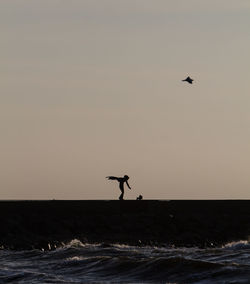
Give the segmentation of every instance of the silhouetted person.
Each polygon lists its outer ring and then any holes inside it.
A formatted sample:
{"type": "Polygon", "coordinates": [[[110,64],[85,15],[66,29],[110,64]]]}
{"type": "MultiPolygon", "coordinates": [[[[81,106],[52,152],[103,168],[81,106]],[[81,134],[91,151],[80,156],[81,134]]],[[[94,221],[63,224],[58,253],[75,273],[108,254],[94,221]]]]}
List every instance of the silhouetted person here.
{"type": "Polygon", "coordinates": [[[128,181],[129,177],[126,175],[123,176],[125,177],[119,177],[109,176],[105,177],[108,178],[110,180],[117,180],[119,183],[119,187],[121,191],[121,195],[119,197],[120,200],[123,200],[124,192],[124,184],[125,182],[130,190],[131,188],[128,183],[128,181]]]}
{"type": "Polygon", "coordinates": [[[142,200],[143,198],[143,196],[141,195],[139,195],[136,200],[142,200]]]}
{"type": "Polygon", "coordinates": [[[185,81],[191,84],[193,83],[191,82],[195,81],[188,76],[185,80],[181,80],[184,81],[185,81]]]}

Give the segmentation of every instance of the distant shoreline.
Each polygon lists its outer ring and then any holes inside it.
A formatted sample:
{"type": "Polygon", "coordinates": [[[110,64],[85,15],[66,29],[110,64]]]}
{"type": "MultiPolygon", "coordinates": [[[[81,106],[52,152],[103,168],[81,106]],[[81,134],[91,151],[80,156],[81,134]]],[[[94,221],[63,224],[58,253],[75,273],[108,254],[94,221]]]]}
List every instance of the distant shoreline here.
{"type": "Polygon", "coordinates": [[[137,245],[163,245],[208,247],[219,246],[231,241],[246,239],[250,236],[250,200],[241,199],[237,200],[228,200],[126,200],[122,201],[116,200],[0,200],[0,246],[4,248],[17,249],[31,249],[36,248],[40,249],[53,248],[73,239],[78,239],[83,242],[118,243],[137,245]]]}

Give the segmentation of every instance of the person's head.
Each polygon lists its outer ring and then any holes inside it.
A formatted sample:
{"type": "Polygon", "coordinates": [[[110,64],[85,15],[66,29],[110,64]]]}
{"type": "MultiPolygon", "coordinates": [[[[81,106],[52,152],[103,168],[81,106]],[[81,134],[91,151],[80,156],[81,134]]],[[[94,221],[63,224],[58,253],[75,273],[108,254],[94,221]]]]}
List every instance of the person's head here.
{"type": "Polygon", "coordinates": [[[128,180],[129,178],[129,176],[125,175],[124,174],[124,179],[128,180]]]}

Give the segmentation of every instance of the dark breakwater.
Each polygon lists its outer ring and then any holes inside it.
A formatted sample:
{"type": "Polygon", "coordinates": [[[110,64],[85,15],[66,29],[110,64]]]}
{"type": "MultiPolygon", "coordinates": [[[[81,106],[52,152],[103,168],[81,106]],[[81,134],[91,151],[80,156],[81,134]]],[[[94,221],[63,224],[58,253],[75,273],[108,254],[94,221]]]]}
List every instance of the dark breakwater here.
{"type": "Polygon", "coordinates": [[[73,201],[54,201],[0,201],[0,246],[12,249],[28,249],[39,248],[52,249],[73,239],[78,239],[86,243],[116,243],[134,245],[170,245],[179,247],[183,246],[188,247],[194,246],[203,247],[217,247],[226,243],[243,239],[247,239],[250,234],[250,200],[220,200],[212,201],[199,200],[195,201],[187,200],[160,201],[152,200],[133,201],[129,200],[121,201],[116,200],[108,201],[95,200],[73,201]]]}

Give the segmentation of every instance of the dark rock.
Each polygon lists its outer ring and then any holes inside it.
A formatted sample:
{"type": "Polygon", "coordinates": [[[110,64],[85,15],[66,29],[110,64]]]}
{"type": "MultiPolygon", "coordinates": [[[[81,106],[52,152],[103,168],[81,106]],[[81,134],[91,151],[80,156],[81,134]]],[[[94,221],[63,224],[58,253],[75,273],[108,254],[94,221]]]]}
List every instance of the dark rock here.
{"type": "Polygon", "coordinates": [[[77,238],[84,242],[126,243],[136,245],[164,245],[209,247],[222,245],[227,242],[247,239],[250,234],[250,201],[246,200],[190,201],[166,201],[146,200],[136,201],[124,200],[123,202],[117,201],[0,201],[0,247],[15,249],[31,249],[36,248],[48,250],[57,248],[62,242],[66,243],[73,239],[77,238]]]}

